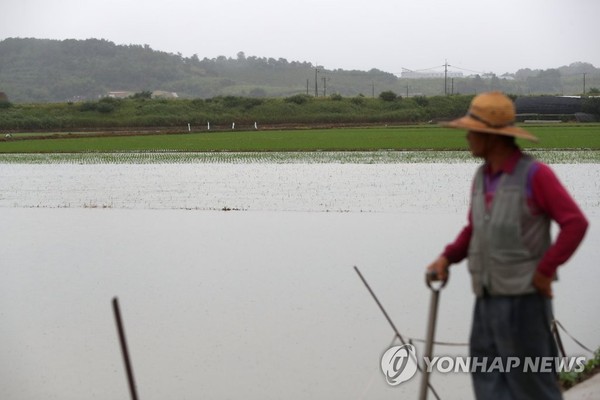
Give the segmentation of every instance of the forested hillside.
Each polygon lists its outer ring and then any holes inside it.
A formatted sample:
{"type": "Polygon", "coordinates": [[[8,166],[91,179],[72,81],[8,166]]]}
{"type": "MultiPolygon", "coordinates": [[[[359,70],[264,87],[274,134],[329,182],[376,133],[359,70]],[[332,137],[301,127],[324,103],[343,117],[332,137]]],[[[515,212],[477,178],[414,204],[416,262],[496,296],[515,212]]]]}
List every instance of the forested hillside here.
{"type": "Polygon", "coordinates": [[[285,97],[297,94],[325,96],[336,94],[346,97],[364,96],[377,97],[381,92],[392,91],[401,96],[456,94],[471,94],[494,89],[518,95],[541,94],[557,94],[574,95],[581,94],[586,84],[586,92],[597,91],[600,86],[600,70],[589,63],[576,62],[570,65],[542,71],[523,69],[514,74],[500,77],[491,75],[449,79],[410,79],[400,78],[393,74],[375,69],[368,71],[329,70],[324,66],[316,66],[308,62],[290,61],[280,58],[260,58],[239,53],[236,58],[218,57],[213,59],[201,58],[197,55],[187,58],[181,55],[155,51],[148,46],[134,45],[116,45],[110,41],[94,39],[82,40],[57,40],[8,38],[0,42],[0,89],[11,102],[59,102],[98,99],[116,91],[127,92],[157,91],[174,92],[181,98],[209,98],[228,95],[252,97],[285,97]]]}

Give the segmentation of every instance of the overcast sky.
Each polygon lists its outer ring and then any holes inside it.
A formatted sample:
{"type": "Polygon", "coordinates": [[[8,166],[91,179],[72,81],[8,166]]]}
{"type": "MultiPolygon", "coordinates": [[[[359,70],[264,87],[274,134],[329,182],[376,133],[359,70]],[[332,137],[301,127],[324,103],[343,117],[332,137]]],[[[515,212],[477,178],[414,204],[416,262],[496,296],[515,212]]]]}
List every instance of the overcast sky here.
{"type": "Polygon", "coordinates": [[[446,60],[455,69],[502,74],[523,68],[542,69],[555,68],[578,61],[589,62],[600,68],[600,35],[598,31],[600,12],[600,0],[367,0],[73,0],[0,0],[0,40],[10,37],[62,39],[103,38],[118,44],[147,44],[154,49],[183,55],[213,58],[222,55],[235,58],[241,50],[248,56],[284,58],[290,61],[305,61],[321,65],[328,69],[365,70],[376,68],[387,72],[400,73],[403,68],[421,70],[436,67],[441,71],[446,60]]]}

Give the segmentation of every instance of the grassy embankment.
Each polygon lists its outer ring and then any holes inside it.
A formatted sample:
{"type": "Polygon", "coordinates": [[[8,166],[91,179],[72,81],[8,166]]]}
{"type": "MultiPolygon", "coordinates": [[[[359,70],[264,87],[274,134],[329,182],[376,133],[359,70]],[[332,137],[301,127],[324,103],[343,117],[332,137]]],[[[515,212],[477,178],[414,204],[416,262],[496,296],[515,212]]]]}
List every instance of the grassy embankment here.
{"type": "MultiPolygon", "coordinates": [[[[55,152],[210,151],[289,151],[378,150],[382,149],[405,150],[465,150],[464,132],[443,129],[426,121],[451,119],[465,114],[472,96],[445,96],[378,99],[361,97],[345,98],[334,96],[327,98],[315,98],[304,95],[296,95],[288,98],[274,98],[262,99],[227,96],[204,100],[171,100],[132,98],[120,100],[108,98],[80,103],[20,104],[5,103],[0,109],[0,131],[12,133],[14,139],[0,142],[0,152],[55,152]],[[284,130],[292,127],[338,127],[339,129],[318,129],[284,130]],[[133,136],[134,131],[144,131],[145,135],[133,136]],[[256,121],[260,130],[253,130],[256,121]],[[357,128],[339,128],[343,125],[357,128]]],[[[564,123],[527,127],[541,138],[541,142],[533,147],[574,149],[587,148],[600,149],[600,124],[570,125],[564,123]]],[[[564,121],[573,116],[563,116],[564,121]]]]}
{"type": "Polygon", "coordinates": [[[339,124],[382,124],[419,123],[441,118],[451,118],[465,113],[472,96],[440,96],[427,98],[419,97],[405,99],[393,98],[387,101],[379,99],[362,97],[346,98],[339,97],[319,98],[303,95],[296,95],[286,98],[251,98],[227,96],[208,99],[188,99],[174,100],[135,98],[122,99],[104,98],[97,101],[70,103],[16,104],[0,102],[0,130],[11,131],[79,131],[87,129],[106,130],[127,128],[142,129],[153,127],[184,129],[189,123],[193,128],[207,127],[209,121],[213,130],[228,130],[235,121],[237,127],[250,128],[256,122],[260,125],[277,125],[281,124],[296,126],[339,124]]]}
{"type": "MultiPolygon", "coordinates": [[[[466,150],[466,145],[463,131],[427,125],[408,127],[316,129],[312,130],[290,130],[198,132],[154,135],[89,137],[68,138],[68,133],[58,138],[19,140],[28,134],[15,134],[13,139],[0,143],[0,153],[108,152],[167,151],[185,152],[224,151],[359,151],[386,150],[466,150]]],[[[553,149],[600,149],[600,125],[561,125],[547,126],[531,126],[525,127],[540,138],[540,143],[519,142],[524,148],[553,149]]]]}

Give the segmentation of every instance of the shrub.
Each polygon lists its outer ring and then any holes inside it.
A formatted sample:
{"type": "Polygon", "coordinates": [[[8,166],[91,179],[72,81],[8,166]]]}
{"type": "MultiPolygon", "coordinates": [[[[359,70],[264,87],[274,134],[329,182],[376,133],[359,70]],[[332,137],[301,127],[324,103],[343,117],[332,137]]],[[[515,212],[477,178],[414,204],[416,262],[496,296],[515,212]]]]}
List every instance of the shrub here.
{"type": "Polygon", "coordinates": [[[95,111],[97,107],[97,103],[88,101],[81,103],[79,107],[79,111],[85,112],[86,111],[95,111]]]}
{"type": "Polygon", "coordinates": [[[97,111],[98,111],[102,113],[109,113],[115,110],[116,109],[116,105],[114,103],[100,102],[97,107],[97,111]]]}
{"type": "Polygon", "coordinates": [[[398,97],[398,96],[395,92],[391,91],[384,91],[380,93],[379,97],[381,100],[390,102],[395,101],[398,97]]]}
{"type": "Polygon", "coordinates": [[[312,97],[304,94],[300,94],[292,96],[291,96],[284,99],[285,102],[298,104],[299,105],[304,104],[312,100],[312,97]]]}
{"type": "Polygon", "coordinates": [[[111,97],[104,97],[99,100],[99,103],[114,104],[118,104],[121,100],[111,97]]]}
{"type": "Polygon", "coordinates": [[[416,96],[412,98],[414,102],[418,105],[422,107],[424,107],[428,106],[429,102],[426,96],[416,96]]]}
{"type": "Polygon", "coordinates": [[[245,110],[249,110],[253,108],[254,107],[262,105],[264,102],[264,100],[259,98],[245,98],[244,101],[243,107],[245,110]]]}
{"type": "Polygon", "coordinates": [[[582,111],[586,113],[593,114],[600,116],[600,98],[598,97],[591,97],[589,98],[584,98],[582,102],[582,111]]]}
{"type": "Polygon", "coordinates": [[[362,105],[365,103],[365,99],[364,96],[360,95],[356,97],[355,97],[350,100],[352,104],[358,105],[362,105]]]}
{"type": "Polygon", "coordinates": [[[131,96],[130,97],[134,99],[151,99],[152,97],[152,92],[150,91],[143,91],[135,93],[131,96]]]}
{"type": "Polygon", "coordinates": [[[244,102],[244,98],[235,96],[225,96],[220,98],[220,99],[224,106],[228,108],[232,108],[240,106],[243,106],[244,102]]]}

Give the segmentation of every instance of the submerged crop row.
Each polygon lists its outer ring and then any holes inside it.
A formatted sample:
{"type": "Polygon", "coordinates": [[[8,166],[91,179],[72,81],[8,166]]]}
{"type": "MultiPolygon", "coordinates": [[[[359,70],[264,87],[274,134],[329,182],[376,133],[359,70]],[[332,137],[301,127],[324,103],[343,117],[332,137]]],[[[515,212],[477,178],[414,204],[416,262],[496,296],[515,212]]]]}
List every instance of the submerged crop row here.
{"type": "MultiPolygon", "coordinates": [[[[466,151],[377,151],[373,152],[202,152],[198,153],[164,152],[110,153],[61,153],[39,154],[22,153],[10,154],[0,154],[0,164],[153,164],[204,163],[229,163],[242,164],[246,163],[287,164],[321,164],[330,163],[353,164],[433,163],[452,163],[479,162],[466,151]]],[[[594,150],[569,151],[541,150],[532,150],[528,151],[542,161],[552,164],[567,164],[600,163],[600,151],[594,150]]]]}

